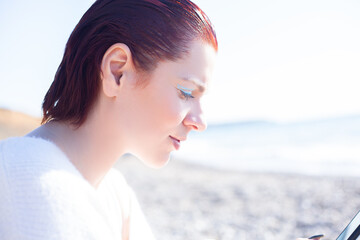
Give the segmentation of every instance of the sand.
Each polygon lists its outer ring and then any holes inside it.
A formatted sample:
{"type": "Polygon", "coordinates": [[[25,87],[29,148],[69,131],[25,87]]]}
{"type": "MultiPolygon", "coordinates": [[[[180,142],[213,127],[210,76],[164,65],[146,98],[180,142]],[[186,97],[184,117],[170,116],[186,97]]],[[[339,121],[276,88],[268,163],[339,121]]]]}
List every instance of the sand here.
{"type": "Polygon", "coordinates": [[[4,109],[0,108],[0,140],[3,139],[14,136],[22,136],[26,134],[37,127],[40,126],[41,119],[37,118],[18,112],[4,109]]]}
{"type": "Polygon", "coordinates": [[[270,239],[291,239],[318,234],[325,234],[325,239],[335,239],[360,208],[360,178],[342,177],[293,175],[269,173],[247,173],[243,172],[218,170],[196,165],[173,159],[167,166],[159,170],[150,169],[131,156],[123,157],[116,166],[124,175],[128,182],[136,192],[144,212],[158,240],[194,239],[198,240],[213,239],[225,240],[270,239]]]}

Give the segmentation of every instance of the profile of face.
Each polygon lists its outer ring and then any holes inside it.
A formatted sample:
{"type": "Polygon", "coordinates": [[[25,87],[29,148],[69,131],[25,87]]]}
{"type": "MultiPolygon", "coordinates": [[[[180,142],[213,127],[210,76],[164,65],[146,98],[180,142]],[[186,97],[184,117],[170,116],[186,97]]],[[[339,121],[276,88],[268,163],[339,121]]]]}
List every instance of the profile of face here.
{"type": "Polygon", "coordinates": [[[139,81],[139,76],[135,76],[131,77],[131,71],[123,71],[121,75],[118,93],[116,97],[110,115],[114,120],[115,128],[123,138],[121,142],[122,146],[126,146],[126,151],[136,156],[140,159],[147,165],[154,167],[160,167],[164,165],[168,162],[171,152],[179,149],[182,141],[185,141],[190,131],[202,131],[206,129],[206,124],[203,114],[201,100],[212,74],[215,62],[216,52],[212,46],[199,39],[191,43],[188,53],[182,59],[175,61],[165,60],[158,63],[156,68],[146,77],[144,86],[137,86],[136,81],[139,81]]]}

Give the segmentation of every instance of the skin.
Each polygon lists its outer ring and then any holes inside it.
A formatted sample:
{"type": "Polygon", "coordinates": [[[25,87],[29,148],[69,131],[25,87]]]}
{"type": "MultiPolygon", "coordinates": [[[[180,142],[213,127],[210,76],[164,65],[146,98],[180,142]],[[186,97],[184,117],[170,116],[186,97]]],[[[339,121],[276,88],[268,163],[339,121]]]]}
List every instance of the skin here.
{"type": "Polygon", "coordinates": [[[138,157],[147,165],[154,167],[162,167],[168,162],[171,151],[176,150],[181,141],[185,141],[189,132],[193,130],[200,131],[206,129],[201,103],[201,98],[211,77],[214,66],[216,53],[213,47],[199,39],[189,44],[191,51],[178,61],[161,61],[151,73],[139,73],[135,68],[129,48],[125,44],[117,43],[110,47],[104,55],[101,65],[101,88],[96,102],[82,125],[78,128],[66,122],[52,121],[43,125],[27,135],[46,139],[52,142],[61,149],[89,183],[96,188],[105,175],[119,158],[126,153],[130,153],[138,157]],[[178,87],[179,85],[190,90],[191,96],[185,95],[178,87]],[[139,86],[139,81],[145,81],[144,86],[139,86]]]}

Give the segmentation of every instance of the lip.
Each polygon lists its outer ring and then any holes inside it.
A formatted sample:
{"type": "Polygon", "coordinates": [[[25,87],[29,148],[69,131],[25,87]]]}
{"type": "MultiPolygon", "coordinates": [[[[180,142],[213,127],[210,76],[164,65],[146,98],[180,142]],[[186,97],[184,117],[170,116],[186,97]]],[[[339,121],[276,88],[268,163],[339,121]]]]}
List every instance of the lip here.
{"type": "Polygon", "coordinates": [[[170,136],[171,139],[176,150],[179,150],[180,146],[181,140],[178,139],[172,136],[170,136]]]}

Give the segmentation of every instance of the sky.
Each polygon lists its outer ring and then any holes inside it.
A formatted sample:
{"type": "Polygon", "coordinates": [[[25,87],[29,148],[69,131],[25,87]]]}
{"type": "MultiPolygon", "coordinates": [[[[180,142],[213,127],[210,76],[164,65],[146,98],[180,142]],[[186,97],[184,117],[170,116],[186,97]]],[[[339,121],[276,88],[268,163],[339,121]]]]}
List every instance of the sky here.
{"type": "MultiPolygon", "coordinates": [[[[268,120],[282,122],[289,122],[360,114],[360,17],[360,0],[253,0],[249,1],[239,0],[194,0],[208,15],[215,27],[219,43],[219,49],[216,70],[208,92],[204,98],[204,109],[209,123],[260,120],[268,120]]],[[[66,42],[72,30],[83,14],[93,2],[89,0],[54,0],[50,1],[40,0],[29,1],[21,0],[0,0],[0,107],[26,112],[35,116],[40,116],[42,99],[50,85],[62,57],[66,42]]]]}

